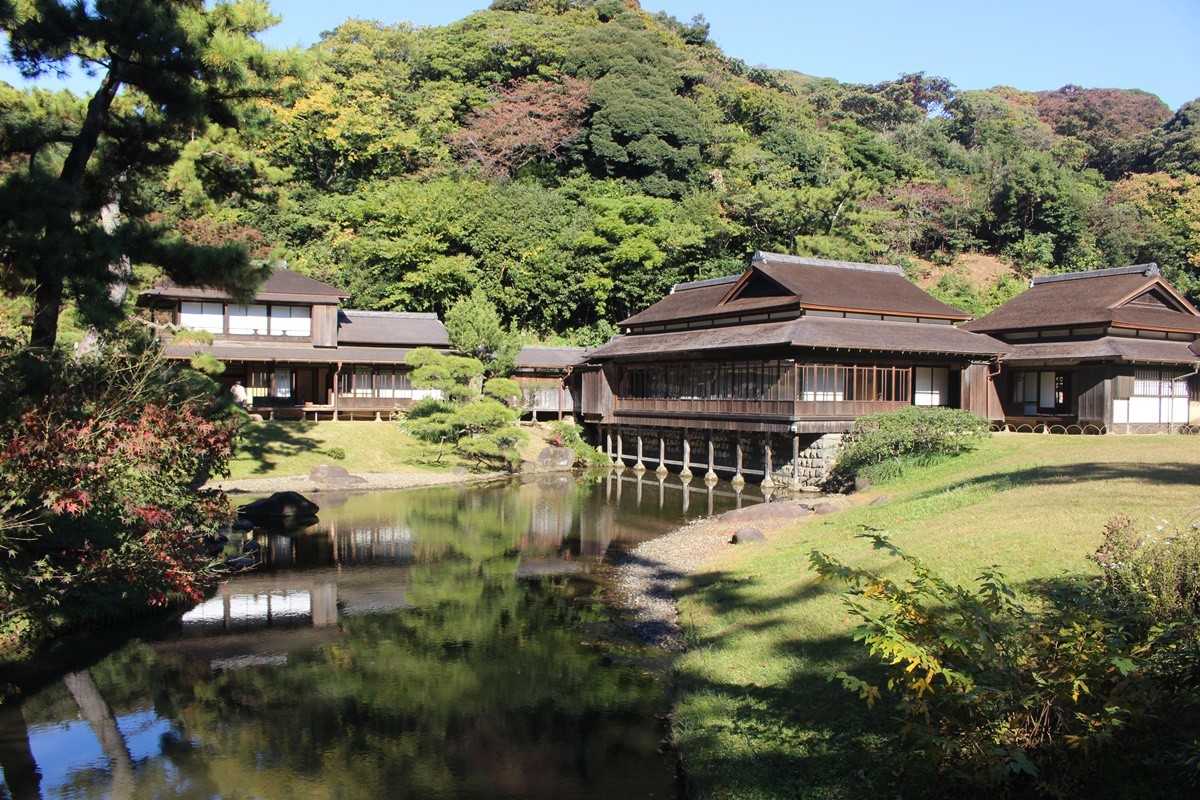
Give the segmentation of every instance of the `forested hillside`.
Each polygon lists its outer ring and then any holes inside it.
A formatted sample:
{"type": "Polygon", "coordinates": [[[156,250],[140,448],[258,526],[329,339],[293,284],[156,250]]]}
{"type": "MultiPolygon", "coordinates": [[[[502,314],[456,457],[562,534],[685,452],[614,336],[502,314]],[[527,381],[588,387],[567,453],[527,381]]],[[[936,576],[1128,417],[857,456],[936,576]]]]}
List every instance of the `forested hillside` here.
{"type": "MultiPolygon", "coordinates": [[[[584,344],[605,339],[615,322],[647,305],[677,282],[738,272],[754,249],[903,265],[916,277],[965,253],[991,253],[1014,266],[1013,278],[980,288],[947,269],[935,292],[972,312],[982,312],[1022,287],[1017,275],[1155,261],[1192,300],[1200,299],[1200,101],[1173,111],[1147,92],[1068,87],[1052,92],[958,91],[948,79],[916,73],[868,87],[745,65],[717,49],[702,18],[688,23],[642,11],[634,0],[496,0],[490,9],[443,28],[350,20],[303,54],[251,127],[198,129],[169,173],[123,190],[122,213],[171,224],[193,242],[238,240],[260,257],[284,258],[293,268],[348,289],[353,308],[442,311],[477,285],[486,290],[508,322],[538,338],[561,335],[584,344]]],[[[21,93],[0,84],[8,170],[21,168],[13,118],[81,112],[84,100],[21,93]]]]}

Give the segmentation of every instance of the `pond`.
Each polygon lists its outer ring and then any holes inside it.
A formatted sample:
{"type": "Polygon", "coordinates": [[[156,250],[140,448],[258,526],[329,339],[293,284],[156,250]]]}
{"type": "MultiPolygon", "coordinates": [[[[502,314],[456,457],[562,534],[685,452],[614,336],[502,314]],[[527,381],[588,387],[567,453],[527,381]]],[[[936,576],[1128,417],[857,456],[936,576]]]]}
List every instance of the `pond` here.
{"type": "Polygon", "coordinates": [[[388,492],[312,495],[321,506],[319,523],[292,532],[253,531],[262,565],[223,583],[212,598],[167,622],[106,638],[120,643],[95,659],[47,665],[22,697],[0,706],[0,795],[15,798],[171,797],[196,798],[668,798],[678,794],[673,759],[661,751],[666,696],[652,659],[619,636],[602,595],[606,562],[622,549],[673,530],[683,521],[764,500],[753,487],[737,493],[729,486],[611,473],[596,480],[555,474],[509,483],[388,492]]]}

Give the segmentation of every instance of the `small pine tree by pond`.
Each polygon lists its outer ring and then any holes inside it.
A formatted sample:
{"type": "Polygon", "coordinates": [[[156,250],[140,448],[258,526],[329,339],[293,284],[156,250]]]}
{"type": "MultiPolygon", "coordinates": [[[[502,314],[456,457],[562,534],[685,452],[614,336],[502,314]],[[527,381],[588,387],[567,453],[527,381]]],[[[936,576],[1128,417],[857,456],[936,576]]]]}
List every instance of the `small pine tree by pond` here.
{"type": "Polygon", "coordinates": [[[442,446],[449,445],[462,457],[489,469],[504,468],[514,470],[521,464],[518,448],[528,440],[527,434],[516,427],[520,411],[509,405],[520,394],[518,385],[509,378],[493,378],[483,383],[484,366],[478,359],[439,353],[430,348],[417,348],[406,361],[414,369],[410,379],[414,387],[438,390],[443,397],[421,399],[407,411],[401,422],[407,432],[420,439],[442,446]]]}
{"type": "Polygon", "coordinates": [[[833,484],[850,485],[856,477],[865,477],[877,482],[900,476],[908,463],[928,464],[943,458],[972,450],[988,433],[988,422],[968,411],[959,409],[914,407],[865,416],[856,421],[854,429],[846,441],[831,478],[833,484]]]}
{"type": "MultiPolygon", "coordinates": [[[[1119,782],[1150,768],[1171,787],[1193,786],[1200,777],[1200,632],[1195,600],[1200,577],[1173,568],[1181,550],[1191,564],[1198,546],[1131,546],[1128,525],[1118,520],[1111,524],[1097,559],[1104,571],[1101,581],[1069,580],[1047,594],[1045,605],[1037,613],[1023,605],[995,566],[982,571],[974,588],[948,583],[920,559],[903,551],[876,530],[859,535],[903,562],[912,576],[902,580],[847,565],[817,550],[809,558],[820,580],[840,580],[850,585],[843,600],[859,623],[853,638],[866,646],[875,663],[865,678],[839,670],[829,676],[873,706],[891,700],[902,721],[901,733],[914,763],[932,755],[939,768],[944,796],[959,796],[960,789],[979,797],[1075,796],[1108,780],[1119,782]],[[1173,579],[1165,582],[1148,574],[1168,561],[1173,579]],[[1096,773],[1103,768],[1106,776],[1097,784],[1096,773]]],[[[1164,791],[1159,796],[1188,796],[1188,791],[1164,791]]]]}

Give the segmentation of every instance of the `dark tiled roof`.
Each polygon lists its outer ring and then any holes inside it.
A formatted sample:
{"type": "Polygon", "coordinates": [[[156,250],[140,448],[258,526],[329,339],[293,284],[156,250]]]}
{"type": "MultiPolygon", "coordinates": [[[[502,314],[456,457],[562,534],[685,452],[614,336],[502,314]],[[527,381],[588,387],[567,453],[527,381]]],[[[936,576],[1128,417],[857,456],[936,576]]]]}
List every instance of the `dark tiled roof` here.
{"type": "Polygon", "coordinates": [[[681,354],[727,349],[786,347],[905,353],[945,354],[990,357],[1002,352],[1006,346],[990,337],[967,332],[951,325],[879,321],[818,317],[805,317],[795,320],[726,326],[708,329],[619,336],[589,354],[588,360],[605,360],[618,357],[681,354]]]}
{"type": "Polygon", "coordinates": [[[515,360],[516,369],[533,370],[563,370],[583,362],[588,352],[587,348],[561,346],[537,346],[532,345],[523,347],[518,353],[515,360]]]}
{"type": "Polygon", "coordinates": [[[343,310],[338,313],[338,346],[349,344],[445,347],[449,345],[448,336],[442,323],[435,313],[394,312],[376,312],[343,310]]]}
{"type": "Polygon", "coordinates": [[[1055,280],[1037,280],[1031,288],[1013,298],[982,318],[967,323],[962,327],[977,332],[1015,331],[1080,326],[1107,325],[1116,322],[1127,326],[1200,332],[1200,317],[1189,312],[1176,312],[1165,309],[1119,304],[1158,285],[1173,293],[1151,265],[1137,265],[1127,270],[1120,269],[1051,276],[1055,280]]]}
{"type": "Polygon", "coordinates": [[[1015,364],[1026,362],[1061,361],[1111,361],[1176,363],[1187,364],[1200,360],[1200,353],[1186,342],[1139,339],[1109,336],[1090,340],[1006,345],[1007,353],[1002,357],[1006,363],[1015,364]]]}
{"type": "Polygon", "coordinates": [[[305,364],[377,364],[394,365],[403,364],[413,348],[355,346],[331,348],[317,348],[308,343],[233,343],[224,342],[211,345],[168,345],[165,349],[165,355],[169,358],[187,358],[199,352],[208,353],[224,361],[275,362],[305,364]]]}
{"type": "Polygon", "coordinates": [[[757,252],[753,264],[768,276],[797,295],[806,308],[831,308],[961,320],[968,319],[970,315],[937,300],[906,279],[901,268],[889,265],[873,265],[811,259],[757,252]]]}
{"type": "Polygon", "coordinates": [[[755,254],[750,268],[742,276],[676,285],[672,293],[647,309],[623,321],[620,325],[634,327],[660,323],[761,313],[801,308],[834,309],[883,314],[965,320],[970,315],[937,300],[906,279],[902,269],[896,266],[861,264],[761,253],[755,254]],[[722,303],[738,281],[753,281],[762,275],[778,288],[778,294],[737,297],[722,303]]]}
{"type": "MultiPolygon", "coordinates": [[[[335,303],[348,297],[347,293],[335,287],[290,270],[281,268],[273,271],[255,294],[256,300],[265,301],[323,303],[335,303]]],[[[140,293],[141,298],[160,297],[174,299],[227,299],[228,295],[219,289],[203,287],[180,287],[169,281],[164,281],[140,293]]]]}

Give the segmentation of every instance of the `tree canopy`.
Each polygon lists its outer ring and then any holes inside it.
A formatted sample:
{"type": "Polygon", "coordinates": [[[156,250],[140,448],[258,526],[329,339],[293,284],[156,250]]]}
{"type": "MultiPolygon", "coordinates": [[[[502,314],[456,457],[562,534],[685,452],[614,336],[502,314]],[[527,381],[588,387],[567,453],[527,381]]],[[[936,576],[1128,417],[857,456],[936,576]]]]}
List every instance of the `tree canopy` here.
{"type": "MultiPolygon", "coordinates": [[[[446,312],[477,291],[496,307],[500,324],[536,339],[593,343],[679,282],[738,272],[755,249],[901,265],[963,291],[954,262],[963,254],[985,254],[1010,263],[1014,277],[1154,260],[1193,299],[1200,299],[1200,234],[1192,219],[1200,170],[1197,102],[1172,111],[1147,92],[1072,86],[1036,94],[1007,87],[962,91],[949,78],[914,71],[868,86],[747,65],[720,52],[702,18],[686,23],[621,0],[506,0],[442,28],[348,20],[298,57],[301,67],[274,81],[270,97],[254,97],[273,57],[251,38],[270,19],[263,4],[126,3],[122,14],[144,14],[155,41],[179,41],[180,69],[147,59],[123,67],[123,38],[72,5],[29,1],[5,13],[14,53],[30,71],[57,67],[78,52],[107,77],[111,62],[126,89],[114,96],[78,188],[67,192],[62,172],[87,118],[87,104],[68,95],[0,88],[0,189],[20,213],[0,224],[0,257],[8,292],[30,294],[61,279],[88,318],[119,254],[177,278],[244,288],[255,277],[240,254],[248,248],[348,290],[353,308],[446,312]],[[77,30],[70,39],[52,39],[31,9],[58,9],[77,30]],[[107,233],[97,211],[119,196],[122,224],[107,233]],[[74,197],[71,215],[51,214],[63,196],[74,197]]],[[[979,312],[1005,294],[974,287],[979,312]]]]}
{"type": "MultiPolygon", "coordinates": [[[[240,0],[207,7],[201,0],[151,1],[91,4],[28,0],[0,8],[0,28],[7,36],[10,57],[26,76],[80,69],[97,74],[99,85],[87,103],[67,93],[32,92],[21,95],[5,85],[0,96],[0,163],[5,164],[0,185],[0,204],[13,211],[0,224],[0,274],[8,291],[34,298],[31,345],[51,348],[56,340],[60,307],[66,291],[89,321],[113,313],[109,287],[126,279],[115,266],[124,258],[156,265],[180,283],[221,285],[244,296],[262,276],[262,269],[252,269],[244,247],[235,241],[207,244],[190,243],[167,225],[149,218],[151,186],[162,179],[163,170],[184,157],[185,144],[210,134],[213,128],[235,128],[261,109],[253,101],[265,93],[274,57],[252,36],[275,22],[264,1],[240,0]]],[[[216,144],[190,155],[196,181],[226,200],[253,191],[255,165],[241,146],[220,148],[216,144]]]]}

